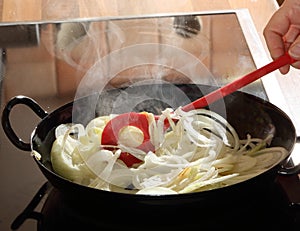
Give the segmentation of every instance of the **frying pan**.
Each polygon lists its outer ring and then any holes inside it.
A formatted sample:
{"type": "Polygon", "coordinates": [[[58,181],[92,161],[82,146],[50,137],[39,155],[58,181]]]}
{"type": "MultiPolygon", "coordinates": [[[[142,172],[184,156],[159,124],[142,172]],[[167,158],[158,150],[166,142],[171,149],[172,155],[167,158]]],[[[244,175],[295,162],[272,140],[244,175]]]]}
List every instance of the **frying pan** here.
{"type": "MultiPolygon", "coordinates": [[[[200,209],[214,206],[221,207],[225,204],[239,203],[241,201],[263,194],[279,173],[281,165],[279,164],[252,178],[226,187],[199,192],[174,195],[141,195],[104,191],[81,185],[70,181],[60,176],[53,171],[50,159],[50,151],[55,138],[55,128],[62,123],[80,122],[85,125],[96,116],[105,115],[115,112],[114,104],[122,97],[122,92],[127,91],[126,95],[131,99],[136,98],[137,94],[150,95],[155,95],[156,99],[150,99],[137,103],[134,108],[125,106],[119,109],[119,113],[130,111],[146,111],[158,114],[168,106],[177,107],[188,103],[216,89],[212,86],[193,84],[162,84],[147,84],[108,90],[98,94],[94,94],[82,97],[60,107],[49,114],[42,109],[37,102],[27,96],[17,96],[11,99],[4,108],[2,116],[2,125],[6,135],[17,148],[29,152],[34,150],[41,154],[40,160],[33,156],[34,160],[43,174],[52,185],[59,190],[66,200],[72,203],[104,208],[109,213],[114,213],[115,209],[129,209],[139,214],[140,209],[146,208],[160,214],[165,211],[172,211],[179,206],[196,206],[200,209]],[[10,114],[14,106],[20,104],[24,104],[33,110],[41,119],[31,135],[30,143],[23,142],[13,130],[10,121],[10,114]],[[91,100],[98,102],[93,110],[89,108],[91,100]],[[174,88],[178,92],[187,97],[179,97],[174,94],[174,88]]],[[[255,137],[263,138],[276,128],[271,146],[281,146],[287,149],[290,155],[296,141],[296,133],[294,125],[288,116],[280,109],[266,100],[241,91],[237,91],[210,105],[208,109],[214,111],[225,117],[230,124],[234,127],[241,138],[245,138],[248,133],[255,137]]]]}

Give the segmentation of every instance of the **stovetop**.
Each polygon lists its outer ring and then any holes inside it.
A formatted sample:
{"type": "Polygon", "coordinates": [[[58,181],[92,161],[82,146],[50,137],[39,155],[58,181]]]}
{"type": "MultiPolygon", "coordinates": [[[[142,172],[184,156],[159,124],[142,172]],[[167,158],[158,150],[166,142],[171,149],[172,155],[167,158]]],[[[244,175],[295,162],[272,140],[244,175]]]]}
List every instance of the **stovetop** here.
{"type": "MultiPolygon", "coordinates": [[[[96,207],[92,205],[88,206],[88,210],[83,209],[78,205],[79,201],[74,200],[72,204],[65,202],[61,193],[48,182],[44,183],[21,213],[15,219],[11,225],[12,230],[16,230],[21,227],[26,220],[31,219],[36,220],[36,230],[41,231],[68,230],[120,230],[124,229],[137,230],[152,230],[156,229],[173,230],[187,230],[220,229],[240,230],[245,228],[255,230],[260,229],[294,231],[299,230],[300,220],[300,204],[290,202],[281,182],[282,180],[279,176],[269,188],[261,192],[261,196],[248,195],[250,199],[238,204],[228,204],[228,206],[215,206],[204,210],[198,209],[196,204],[191,208],[178,206],[175,211],[163,214],[153,214],[145,208],[141,208],[137,215],[131,211],[120,211],[116,210],[115,214],[108,214],[100,207],[96,207]],[[41,209],[37,210],[38,205],[41,205],[41,209]]],[[[289,181],[296,183],[295,178],[290,177],[289,181]]],[[[197,206],[201,209],[201,203],[197,206]]]]}
{"type": "MultiPolygon", "coordinates": [[[[13,96],[22,95],[33,97],[46,111],[50,112],[74,99],[79,83],[91,76],[94,65],[102,58],[102,64],[107,64],[109,70],[118,75],[118,78],[110,79],[111,87],[116,87],[130,80],[127,76],[136,76],[144,78],[162,77],[166,81],[180,81],[189,79],[193,83],[210,83],[219,86],[264,64],[268,61],[256,38],[250,16],[243,10],[222,13],[222,12],[172,15],[149,18],[136,18],[109,20],[87,20],[60,22],[27,23],[1,27],[1,60],[0,64],[1,112],[6,102],[13,96]],[[161,64],[153,61],[150,56],[130,56],[131,52],[142,46],[134,46],[144,44],[167,44],[162,47],[174,54],[169,60],[159,60],[166,69],[151,66],[144,71],[139,64],[161,64]],[[188,60],[192,67],[200,68],[201,75],[189,72],[192,68],[187,68],[184,63],[188,60]],[[183,54],[183,60],[177,61],[178,70],[171,69],[177,54],[183,54]],[[118,54],[118,67],[110,61],[116,61],[114,54],[118,54]],[[179,73],[183,74],[182,79],[173,78],[179,73]],[[138,58],[142,59],[137,63],[127,63],[138,58]],[[188,28],[182,27],[187,22],[188,28]],[[152,75],[158,71],[159,75],[152,75]]],[[[272,189],[260,198],[253,198],[241,205],[232,205],[212,211],[178,210],[179,219],[164,217],[152,218],[155,214],[149,214],[145,211],[145,217],[138,220],[127,216],[128,211],[117,211],[114,217],[106,217],[103,210],[89,211],[97,216],[81,216],[83,211],[74,210],[65,204],[57,190],[46,182],[44,177],[28,152],[21,151],[12,145],[0,128],[0,230],[7,231],[13,228],[20,231],[47,230],[56,230],[60,227],[87,229],[87,225],[93,224],[103,230],[115,230],[127,227],[138,230],[161,228],[188,229],[199,230],[204,227],[212,228],[235,227],[240,223],[253,228],[266,227],[270,230],[275,227],[292,230],[299,225],[300,184],[298,175],[280,176],[272,189]],[[24,217],[15,219],[25,209],[24,217]],[[35,194],[35,199],[30,203],[35,194]]],[[[29,141],[31,133],[40,120],[25,107],[16,107],[11,116],[11,122],[17,133],[24,141],[29,141]]],[[[258,81],[242,90],[268,100],[263,83],[258,81]]],[[[146,46],[153,56],[163,50],[152,50],[150,46],[146,46]]],[[[95,86],[100,86],[103,81],[101,77],[95,86]]]]}

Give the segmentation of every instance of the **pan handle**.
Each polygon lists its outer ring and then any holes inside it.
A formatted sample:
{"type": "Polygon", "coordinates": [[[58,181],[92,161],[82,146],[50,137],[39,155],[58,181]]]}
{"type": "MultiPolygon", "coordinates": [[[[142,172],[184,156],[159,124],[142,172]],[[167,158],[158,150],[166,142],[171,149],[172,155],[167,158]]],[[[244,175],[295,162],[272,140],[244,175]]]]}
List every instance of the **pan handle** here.
{"type": "Polygon", "coordinates": [[[12,128],[10,121],[10,114],[14,106],[15,106],[19,104],[23,104],[27,106],[33,110],[40,118],[43,118],[49,114],[41,108],[38,104],[37,102],[30,98],[25,96],[16,96],[9,101],[5,107],[3,111],[2,118],[2,126],[4,131],[6,135],[13,144],[20,149],[26,151],[31,151],[31,147],[30,143],[27,143],[17,136],[15,132],[12,128]]]}
{"type": "Polygon", "coordinates": [[[290,175],[299,174],[300,172],[300,157],[299,159],[300,151],[300,137],[297,137],[297,139],[292,152],[288,158],[282,162],[279,170],[278,173],[282,175],[290,175]]]}

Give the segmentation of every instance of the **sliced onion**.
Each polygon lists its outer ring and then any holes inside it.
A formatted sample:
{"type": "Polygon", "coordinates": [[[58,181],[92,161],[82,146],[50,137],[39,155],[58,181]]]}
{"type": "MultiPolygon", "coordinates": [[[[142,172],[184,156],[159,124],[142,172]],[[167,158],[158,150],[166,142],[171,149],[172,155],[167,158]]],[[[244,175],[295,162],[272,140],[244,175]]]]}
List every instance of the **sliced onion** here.
{"type": "Polygon", "coordinates": [[[142,151],[136,147],[129,147],[126,142],[118,146],[102,147],[100,143],[103,128],[112,116],[94,118],[85,128],[80,124],[66,124],[58,126],[55,132],[56,140],[53,145],[51,155],[54,170],[59,174],[69,179],[86,185],[104,190],[155,195],[185,193],[220,187],[243,181],[255,176],[280,162],[287,154],[287,150],[280,147],[268,148],[264,146],[270,142],[271,136],[264,140],[248,135],[246,140],[240,140],[234,128],[222,117],[216,113],[205,109],[200,109],[184,112],[179,108],[174,112],[167,108],[156,122],[153,115],[149,113],[149,129],[150,139],[155,147],[155,153],[142,151]],[[140,159],[144,162],[134,168],[129,168],[118,160],[120,152],[127,152],[140,159]],[[170,130],[165,130],[165,120],[169,120],[170,130]],[[113,152],[101,148],[112,148],[113,152]],[[172,118],[177,118],[177,123],[173,122],[172,118]],[[130,188],[134,190],[125,189],[130,188]]]}
{"type": "Polygon", "coordinates": [[[150,187],[142,189],[135,193],[138,194],[155,195],[165,195],[174,194],[178,194],[177,192],[168,188],[162,187],[150,187]]]}
{"type": "Polygon", "coordinates": [[[282,148],[277,148],[270,148],[268,151],[268,152],[260,154],[256,156],[255,157],[257,161],[258,165],[257,163],[256,169],[263,169],[270,168],[276,165],[288,155],[286,154],[288,154],[286,150],[282,148]]]}

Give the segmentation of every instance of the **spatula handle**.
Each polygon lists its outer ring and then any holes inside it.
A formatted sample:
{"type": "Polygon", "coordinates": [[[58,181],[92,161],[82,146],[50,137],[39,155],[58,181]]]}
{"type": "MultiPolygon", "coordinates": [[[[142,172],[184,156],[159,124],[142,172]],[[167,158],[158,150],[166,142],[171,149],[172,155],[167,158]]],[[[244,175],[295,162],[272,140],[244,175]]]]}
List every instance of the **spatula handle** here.
{"type": "Polygon", "coordinates": [[[204,96],[182,107],[183,111],[188,111],[196,108],[201,108],[205,107],[221,98],[222,98],[247,85],[268,74],[286,65],[294,63],[297,60],[294,60],[287,52],[286,54],[273,61],[266,65],[246,75],[237,79],[230,83],[204,96]]]}

